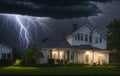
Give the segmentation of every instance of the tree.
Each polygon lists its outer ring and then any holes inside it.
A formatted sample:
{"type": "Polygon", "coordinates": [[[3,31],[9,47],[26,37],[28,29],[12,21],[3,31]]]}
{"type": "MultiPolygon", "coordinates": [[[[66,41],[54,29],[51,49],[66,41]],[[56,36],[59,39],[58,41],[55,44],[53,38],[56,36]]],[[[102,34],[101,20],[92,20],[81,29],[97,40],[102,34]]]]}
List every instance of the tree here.
{"type": "Polygon", "coordinates": [[[19,52],[16,48],[13,48],[12,55],[12,59],[14,60],[22,58],[21,57],[20,53],[19,52]]]}
{"type": "Polygon", "coordinates": [[[78,28],[78,24],[76,23],[72,25],[72,32],[76,31],[78,28]]]}
{"type": "Polygon", "coordinates": [[[29,46],[24,52],[25,65],[26,64],[34,64],[38,58],[43,58],[44,57],[42,51],[41,53],[41,48],[40,48],[36,46],[29,46]]]}
{"type": "Polygon", "coordinates": [[[113,49],[120,50],[120,20],[115,20],[117,19],[113,20],[113,22],[112,22],[107,26],[108,30],[107,36],[108,44],[108,48],[113,49]]]}

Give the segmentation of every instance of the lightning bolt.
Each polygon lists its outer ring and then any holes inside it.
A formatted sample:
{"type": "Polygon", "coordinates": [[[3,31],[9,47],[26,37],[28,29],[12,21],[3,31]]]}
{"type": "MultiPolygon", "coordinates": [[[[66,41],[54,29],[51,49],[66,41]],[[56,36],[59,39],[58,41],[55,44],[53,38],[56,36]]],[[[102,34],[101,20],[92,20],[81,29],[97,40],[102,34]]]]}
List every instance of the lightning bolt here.
{"type": "Polygon", "coordinates": [[[20,36],[23,40],[24,39],[25,42],[26,40],[26,48],[28,48],[29,42],[29,33],[27,29],[21,21],[19,16],[18,15],[14,16],[16,17],[16,19],[20,26],[20,36]]]}
{"type": "Polygon", "coordinates": [[[28,48],[29,44],[33,42],[32,41],[34,42],[30,28],[35,31],[35,36],[38,37],[38,33],[39,34],[37,30],[39,30],[40,27],[45,35],[46,32],[52,33],[52,31],[45,23],[41,22],[42,19],[46,19],[45,18],[39,17],[26,16],[14,14],[8,14],[0,13],[0,16],[4,16],[6,19],[7,20],[3,22],[5,23],[0,23],[6,25],[10,27],[12,27],[10,26],[14,27],[15,31],[18,31],[19,33],[19,39],[20,45],[23,45],[21,46],[25,45],[25,48],[28,48]]]}

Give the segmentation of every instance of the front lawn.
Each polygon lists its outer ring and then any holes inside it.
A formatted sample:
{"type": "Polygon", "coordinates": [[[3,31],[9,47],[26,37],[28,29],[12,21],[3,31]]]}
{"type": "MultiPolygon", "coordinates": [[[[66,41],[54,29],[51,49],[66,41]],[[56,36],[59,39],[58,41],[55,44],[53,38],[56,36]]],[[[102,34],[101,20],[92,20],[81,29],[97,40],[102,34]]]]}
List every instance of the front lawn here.
{"type": "Polygon", "coordinates": [[[16,66],[8,66],[6,67],[1,67],[0,70],[0,74],[6,74],[4,75],[9,74],[9,75],[12,74],[27,74],[31,75],[34,74],[32,75],[41,74],[47,75],[46,74],[48,75],[53,74],[71,74],[69,75],[74,74],[83,74],[81,75],[86,74],[84,75],[88,74],[86,75],[90,74],[88,75],[93,74],[99,75],[100,74],[104,75],[102,74],[109,75],[117,75],[119,74],[120,76],[120,68],[119,68],[115,66],[52,66],[44,67],[46,66],[42,67],[30,67],[16,66]]]}

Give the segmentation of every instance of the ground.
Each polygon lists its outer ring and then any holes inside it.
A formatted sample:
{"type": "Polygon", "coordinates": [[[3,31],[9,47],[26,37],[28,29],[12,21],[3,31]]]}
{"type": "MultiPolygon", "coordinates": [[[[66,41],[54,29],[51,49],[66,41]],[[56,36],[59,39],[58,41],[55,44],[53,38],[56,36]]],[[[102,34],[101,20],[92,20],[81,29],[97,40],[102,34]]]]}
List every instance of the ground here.
{"type": "Polygon", "coordinates": [[[81,74],[84,75],[82,74],[87,75],[94,75],[92,74],[97,75],[104,75],[102,74],[107,75],[120,75],[120,68],[119,68],[115,66],[49,66],[45,67],[45,66],[34,67],[30,67],[26,66],[27,67],[19,66],[7,66],[5,67],[1,67],[0,70],[0,74],[8,75],[13,74],[17,75],[20,74],[18,75],[22,74],[37,75],[42,74],[47,75],[56,74],[60,75],[69,74],[67,75],[71,74],[69,75],[79,74],[77,75],[81,74]]]}

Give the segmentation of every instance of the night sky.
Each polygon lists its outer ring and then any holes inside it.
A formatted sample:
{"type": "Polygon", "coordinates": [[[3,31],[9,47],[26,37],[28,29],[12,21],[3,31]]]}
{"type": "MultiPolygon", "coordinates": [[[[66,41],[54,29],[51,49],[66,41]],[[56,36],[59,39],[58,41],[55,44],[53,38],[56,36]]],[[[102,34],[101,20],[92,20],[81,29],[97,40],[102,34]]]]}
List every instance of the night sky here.
{"type": "MultiPolygon", "coordinates": [[[[28,33],[29,31],[30,36],[28,36],[29,38],[29,44],[33,44],[36,45],[41,46],[42,42],[42,40],[46,38],[57,42],[61,40],[63,38],[61,37],[63,33],[66,33],[67,35],[71,33],[71,27],[72,25],[77,23],[79,26],[91,23],[101,28],[105,31],[106,30],[105,26],[109,24],[113,19],[119,19],[120,17],[120,1],[114,0],[0,0],[0,43],[3,43],[13,48],[15,48],[19,50],[22,50],[26,48],[25,46],[26,44],[24,39],[19,39],[20,33],[20,26],[20,22],[17,22],[16,18],[17,17],[13,15],[20,15],[20,20],[24,26],[28,27],[27,21],[30,21],[29,27],[31,28],[27,29],[28,33]],[[28,18],[29,15],[29,20],[28,18]]],[[[22,32],[22,34],[24,33],[26,32],[22,32]]]]}

